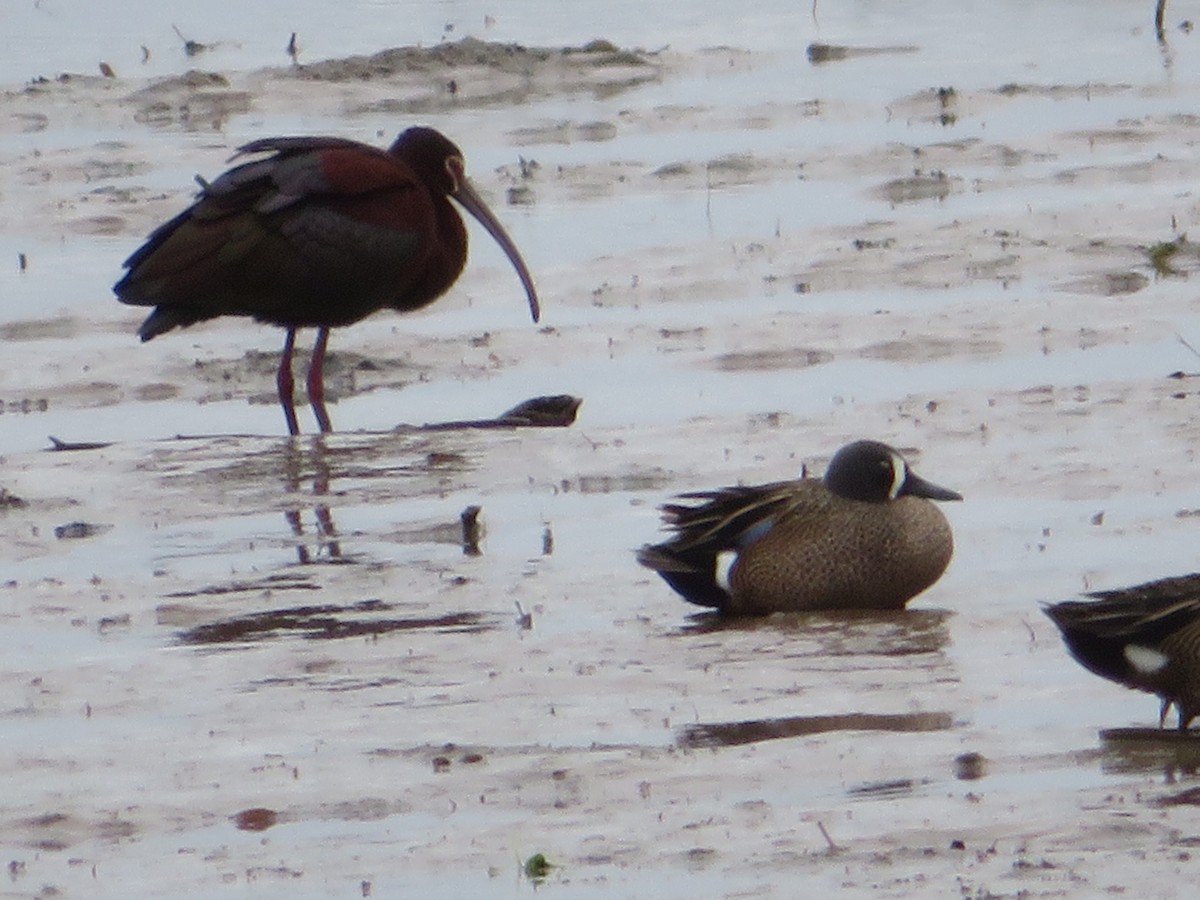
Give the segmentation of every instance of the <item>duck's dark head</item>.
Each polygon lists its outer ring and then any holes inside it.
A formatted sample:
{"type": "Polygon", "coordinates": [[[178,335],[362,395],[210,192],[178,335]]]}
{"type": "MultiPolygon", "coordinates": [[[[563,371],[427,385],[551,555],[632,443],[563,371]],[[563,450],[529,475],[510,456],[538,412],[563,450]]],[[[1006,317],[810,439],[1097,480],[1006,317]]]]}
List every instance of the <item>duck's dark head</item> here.
{"type": "Polygon", "coordinates": [[[823,478],[824,483],[831,492],[847,499],[869,502],[884,503],[906,495],[944,501],[963,500],[960,494],[927,481],[916,474],[897,450],[879,441],[861,440],[847,445],[838,450],[831,460],[823,478]]]}

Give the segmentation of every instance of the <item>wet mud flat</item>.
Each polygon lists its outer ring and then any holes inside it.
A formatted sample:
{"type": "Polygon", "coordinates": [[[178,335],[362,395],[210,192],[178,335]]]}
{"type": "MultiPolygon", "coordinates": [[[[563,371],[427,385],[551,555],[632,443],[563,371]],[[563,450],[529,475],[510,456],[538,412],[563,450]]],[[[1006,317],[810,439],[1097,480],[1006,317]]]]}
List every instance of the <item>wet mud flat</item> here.
{"type": "MultiPolygon", "coordinates": [[[[190,75],[159,84],[73,78],[4,94],[2,156],[15,175],[0,222],[0,252],[24,246],[29,268],[2,276],[14,306],[0,324],[5,342],[0,597],[6,801],[0,823],[9,895],[205,896],[224,889],[302,896],[424,894],[770,895],[786,884],[862,895],[1173,893],[1195,852],[1195,750],[1187,740],[1101,739],[1100,728],[1153,725],[1158,704],[1090,677],[1068,658],[1038,602],[1190,570],[1198,527],[1194,253],[1195,89],[1183,84],[991,85],[903,93],[882,109],[813,95],[718,102],[724,84],[786,64],[733,49],[686,56],[595,47],[575,76],[573,53],[531,61],[509,81],[494,49],[382,71],[352,60],[308,80],[290,70],[190,75]],[[333,337],[329,375],[337,435],[287,440],[272,395],[275,331],[226,320],[136,347],[136,317],[103,289],[143,233],[186,201],[191,172],[212,173],[242,133],[274,133],[293,123],[300,103],[315,130],[373,139],[381,123],[420,115],[450,133],[465,115],[474,134],[468,162],[534,266],[547,310],[542,328],[527,326],[511,273],[481,250],[456,290],[421,317],[378,316],[333,337]],[[949,511],[959,548],[949,573],[904,614],[783,616],[728,624],[697,614],[633,561],[632,548],[658,536],[657,504],[678,491],[820,471],[835,448],[860,435],[887,439],[968,500],[949,511]],[[420,429],[393,425],[489,417],[531,395],[582,396],[578,421],[566,428],[420,429]],[[477,506],[483,533],[465,541],[460,515],[477,506]],[[845,122],[871,125],[847,142],[845,122]]],[[[904,64],[907,53],[851,54],[831,65],[904,64]]]]}

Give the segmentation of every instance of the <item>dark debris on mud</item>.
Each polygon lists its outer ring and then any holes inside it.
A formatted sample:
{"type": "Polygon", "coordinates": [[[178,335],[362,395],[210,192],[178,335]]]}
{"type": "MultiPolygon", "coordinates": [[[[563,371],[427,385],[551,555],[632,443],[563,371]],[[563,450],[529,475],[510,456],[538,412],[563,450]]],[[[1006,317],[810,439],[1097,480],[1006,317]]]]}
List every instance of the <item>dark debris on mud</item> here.
{"type": "Polygon", "coordinates": [[[950,713],[940,712],[906,714],[880,714],[852,713],[837,715],[796,716],[738,722],[689,724],[680,729],[677,738],[679,745],[686,748],[709,748],[750,744],[764,741],[813,735],[839,731],[888,732],[899,733],[949,730],[953,726],[954,718],[950,713]]]}
{"type": "Polygon", "coordinates": [[[466,611],[433,616],[414,616],[394,618],[379,618],[374,615],[394,609],[394,605],[377,599],[370,599],[347,605],[327,604],[257,612],[205,624],[184,630],[178,636],[180,643],[198,645],[245,643],[294,634],[307,639],[339,639],[362,636],[376,636],[396,631],[435,630],[445,632],[472,633],[494,630],[498,625],[483,613],[466,611]]]}

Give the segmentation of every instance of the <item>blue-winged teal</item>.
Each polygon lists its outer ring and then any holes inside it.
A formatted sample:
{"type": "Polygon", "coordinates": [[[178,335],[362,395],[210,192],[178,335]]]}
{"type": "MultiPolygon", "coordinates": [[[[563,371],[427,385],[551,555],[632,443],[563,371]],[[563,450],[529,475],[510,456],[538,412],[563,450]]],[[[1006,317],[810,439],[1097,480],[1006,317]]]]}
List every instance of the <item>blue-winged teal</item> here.
{"type": "Polygon", "coordinates": [[[898,609],[940,577],[952,557],[953,539],[946,517],[929,500],[962,500],[960,494],[927,482],[915,474],[898,451],[881,442],[861,440],[842,447],[832,458],[823,479],[807,478],[758,486],[742,486],[681,495],[704,503],[663,506],[664,519],[674,534],[666,543],[640,548],[638,562],[658,572],[687,601],[734,615],[821,609],[898,609]]]}
{"type": "Polygon", "coordinates": [[[1060,630],[1065,643],[1074,658],[1091,672],[1126,686],[1155,694],[1161,699],[1160,727],[1164,726],[1172,704],[1178,709],[1178,729],[1184,732],[1200,713],[1200,573],[1163,579],[1131,587],[1088,594],[1091,600],[1063,602],[1047,606],[1043,609],[1060,630]]]}

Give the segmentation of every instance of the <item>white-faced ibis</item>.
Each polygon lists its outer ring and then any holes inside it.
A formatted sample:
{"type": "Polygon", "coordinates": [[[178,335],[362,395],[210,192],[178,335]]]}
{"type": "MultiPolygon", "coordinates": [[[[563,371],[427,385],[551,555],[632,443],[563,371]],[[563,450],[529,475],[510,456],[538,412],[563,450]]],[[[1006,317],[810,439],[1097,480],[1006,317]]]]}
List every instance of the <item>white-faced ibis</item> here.
{"type": "Polygon", "coordinates": [[[157,228],[124,265],[129,270],[113,289],[122,303],[156,307],[137,332],[144,342],[171,329],[225,315],[243,315],[288,329],[276,383],[291,435],[299,434],[293,398],[292,357],[296,328],[310,326],[318,329],[307,379],[308,396],[322,433],[332,430],[324,402],[323,366],[329,328],[352,324],[385,307],[403,312],[421,308],[445,293],[461,274],[467,258],[467,228],[446,198],[453,198],[482,224],[513,262],[527,295],[534,322],[540,317],[537,293],[520,253],[466,176],[464,157],[456,145],[436,130],[417,126],[404,131],[387,150],[345,139],[325,137],[280,137],[257,140],[240,147],[237,155],[267,153],[271,155],[233,167],[211,183],[202,182],[198,199],[179,215],[157,228]]]}

